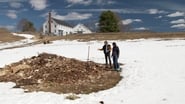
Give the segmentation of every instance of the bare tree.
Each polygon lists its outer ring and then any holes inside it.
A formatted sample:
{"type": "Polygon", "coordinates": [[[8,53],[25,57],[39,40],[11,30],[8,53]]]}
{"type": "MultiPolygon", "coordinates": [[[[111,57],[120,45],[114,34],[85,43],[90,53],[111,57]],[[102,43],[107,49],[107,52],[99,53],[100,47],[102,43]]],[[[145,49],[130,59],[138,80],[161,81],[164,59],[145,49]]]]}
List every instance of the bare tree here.
{"type": "Polygon", "coordinates": [[[17,29],[23,32],[35,32],[36,30],[33,23],[30,21],[24,18],[20,20],[17,25],[17,29]]]}

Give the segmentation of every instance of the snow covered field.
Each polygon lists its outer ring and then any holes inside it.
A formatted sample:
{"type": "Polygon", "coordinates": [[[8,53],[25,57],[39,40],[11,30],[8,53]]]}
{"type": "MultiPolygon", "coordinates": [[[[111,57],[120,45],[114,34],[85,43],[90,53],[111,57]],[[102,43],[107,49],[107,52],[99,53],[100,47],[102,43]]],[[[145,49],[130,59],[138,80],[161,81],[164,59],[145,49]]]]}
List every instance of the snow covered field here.
{"type": "MultiPolygon", "coordinates": [[[[122,66],[123,70],[120,74],[124,77],[118,85],[113,88],[95,93],[79,95],[80,99],[74,100],[69,100],[64,98],[68,95],[66,94],[58,94],[47,92],[40,92],[24,93],[23,89],[18,89],[12,88],[15,84],[10,82],[8,83],[0,83],[0,100],[1,104],[99,104],[99,101],[104,101],[105,104],[185,104],[185,44],[185,40],[175,39],[177,40],[164,40],[160,41],[155,39],[149,39],[147,40],[142,39],[138,40],[116,41],[120,49],[121,53],[119,61],[126,65],[122,66]]],[[[28,47],[4,50],[0,51],[0,68],[13,62],[16,62],[24,58],[30,57],[38,54],[44,52],[52,53],[72,58],[83,60],[87,60],[88,54],[88,48],[90,45],[90,60],[101,63],[104,63],[104,56],[102,52],[97,50],[97,49],[102,47],[103,41],[82,42],[72,41],[68,41],[60,40],[47,45],[41,44],[28,47]]],[[[0,44],[0,48],[5,46],[0,44]]],[[[114,41],[109,41],[110,44],[114,41]]]]}

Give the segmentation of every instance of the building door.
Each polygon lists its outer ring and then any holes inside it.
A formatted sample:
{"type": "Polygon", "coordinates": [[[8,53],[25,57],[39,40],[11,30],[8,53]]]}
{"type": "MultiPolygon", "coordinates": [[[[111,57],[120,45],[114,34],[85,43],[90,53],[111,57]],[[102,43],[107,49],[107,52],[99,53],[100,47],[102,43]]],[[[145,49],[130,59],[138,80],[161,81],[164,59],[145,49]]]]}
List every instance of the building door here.
{"type": "Polygon", "coordinates": [[[58,30],[59,35],[62,36],[63,36],[63,30],[58,30]]]}

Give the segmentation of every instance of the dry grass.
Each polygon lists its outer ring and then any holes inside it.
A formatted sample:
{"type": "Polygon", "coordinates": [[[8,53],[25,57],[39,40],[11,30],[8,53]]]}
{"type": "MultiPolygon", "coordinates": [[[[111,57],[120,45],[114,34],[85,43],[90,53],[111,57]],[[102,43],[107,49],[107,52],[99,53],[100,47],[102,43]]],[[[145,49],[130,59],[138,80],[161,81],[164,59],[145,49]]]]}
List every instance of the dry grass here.
{"type": "Polygon", "coordinates": [[[12,35],[7,29],[1,28],[0,29],[0,42],[10,42],[17,41],[23,39],[24,39],[24,37],[16,36],[12,35]]]}
{"type": "MultiPolygon", "coordinates": [[[[46,40],[50,40],[49,41],[65,39],[66,40],[75,40],[82,41],[99,40],[120,40],[133,39],[137,39],[146,38],[144,39],[153,38],[172,39],[175,38],[185,38],[185,32],[168,32],[164,33],[146,32],[131,32],[109,33],[101,33],[83,34],[76,34],[64,36],[50,36],[42,35],[39,33],[33,32],[26,33],[29,34],[35,35],[35,38],[42,42],[46,40]]],[[[9,42],[16,41],[22,39],[22,37],[15,36],[11,35],[8,31],[4,29],[0,29],[0,37],[1,35],[0,41],[3,42],[9,42]]]]}
{"type": "Polygon", "coordinates": [[[71,95],[66,96],[66,99],[73,100],[79,99],[80,97],[74,94],[69,94],[71,95]]]}
{"type": "MultiPolygon", "coordinates": [[[[123,33],[101,33],[85,34],[76,34],[64,36],[45,36],[41,38],[45,40],[51,40],[49,41],[56,40],[64,39],[67,40],[77,40],[82,41],[99,40],[120,40],[133,39],[137,39],[146,38],[144,39],[153,38],[160,38],[164,39],[181,38],[185,38],[185,34],[184,32],[166,33],[159,33],[143,32],[127,32],[123,33]]],[[[40,37],[37,38],[41,39],[40,37]]]]}

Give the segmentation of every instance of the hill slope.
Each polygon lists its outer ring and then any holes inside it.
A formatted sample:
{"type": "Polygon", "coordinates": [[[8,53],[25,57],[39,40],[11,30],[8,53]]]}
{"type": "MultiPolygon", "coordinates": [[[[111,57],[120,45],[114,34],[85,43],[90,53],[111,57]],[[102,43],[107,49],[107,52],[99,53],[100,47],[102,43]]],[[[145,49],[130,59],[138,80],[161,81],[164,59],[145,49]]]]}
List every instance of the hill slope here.
{"type": "Polygon", "coordinates": [[[0,42],[10,42],[17,41],[23,39],[24,39],[24,37],[16,36],[12,35],[7,29],[1,28],[0,29],[0,42]]]}

